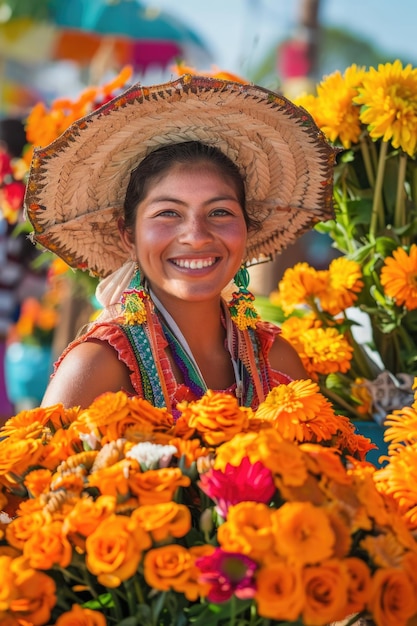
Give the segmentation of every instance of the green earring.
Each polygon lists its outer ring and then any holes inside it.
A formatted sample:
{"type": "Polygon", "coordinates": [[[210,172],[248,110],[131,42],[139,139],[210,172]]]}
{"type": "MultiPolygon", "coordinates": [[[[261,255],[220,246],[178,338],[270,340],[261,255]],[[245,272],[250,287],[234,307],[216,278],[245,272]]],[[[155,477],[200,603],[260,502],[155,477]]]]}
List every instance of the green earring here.
{"type": "Polygon", "coordinates": [[[253,294],[248,289],[250,278],[249,272],[243,264],[234,277],[234,282],[239,291],[235,291],[232,295],[232,298],[228,306],[230,312],[231,318],[240,330],[245,330],[248,328],[255,328],[258,320],[260,319],[253,303],[255,299],[253,294]]]}
{"type": "Polygon", "coordinates": [[[123,293],[121,298],[121,302],[126,324],[131,325],[138,325],[143,324],[146,320],[147,315],[145,302],[149,297],[141,283],[141,275],[139,266],[136,265],[134,274],[127,288],[123,293]]]}

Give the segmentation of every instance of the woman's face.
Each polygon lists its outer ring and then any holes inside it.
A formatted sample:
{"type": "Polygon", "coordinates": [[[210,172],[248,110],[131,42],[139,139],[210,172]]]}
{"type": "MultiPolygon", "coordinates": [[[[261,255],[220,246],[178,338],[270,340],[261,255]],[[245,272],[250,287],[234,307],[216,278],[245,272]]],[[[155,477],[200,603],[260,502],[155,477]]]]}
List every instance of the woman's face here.
{"type": "Polygon", "coordinates": [[[132,252],[156,296],[167,306],[169,302],[179,299],[193,302],[218,298],[221,291],[230,281],[240,266],[246,246],[247,230],[242,209],[232,180],[222,176],[214,166],[207,162],[193,164],[177,164],[150,185],[148,193],[138,206],[133,243],[126,232],[121,235],[132,252]]]}

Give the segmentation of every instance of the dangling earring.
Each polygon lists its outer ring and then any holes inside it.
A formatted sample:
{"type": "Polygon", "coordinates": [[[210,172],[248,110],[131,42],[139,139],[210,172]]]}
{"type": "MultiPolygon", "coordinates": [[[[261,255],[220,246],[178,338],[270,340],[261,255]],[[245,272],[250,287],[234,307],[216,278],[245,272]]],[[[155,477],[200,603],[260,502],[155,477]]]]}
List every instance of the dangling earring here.
{"type": "Polygon", "coordinates": [[[138,325],[143,324],[147,319],[145,302],[149,297],[141,283],[141,275],[139,266],[136,264],[134,273],[130,282],[127,288],[123,293],[121,298],[122,310],[123,310],[126,324],[131,325],[138,325]]]}
{"type": "Polygon", "coordinates": [[[253,304],[255,298],[251,292],[248,289],[250,278],[249,272],[243,264],[234,277],[234,281],[238,291],[233,292],[231,302],[228,304],[231,317],[234,322],[240,330],[245,330],[248,328],[255,328],[257,322],[260,318],[253,304]]]}

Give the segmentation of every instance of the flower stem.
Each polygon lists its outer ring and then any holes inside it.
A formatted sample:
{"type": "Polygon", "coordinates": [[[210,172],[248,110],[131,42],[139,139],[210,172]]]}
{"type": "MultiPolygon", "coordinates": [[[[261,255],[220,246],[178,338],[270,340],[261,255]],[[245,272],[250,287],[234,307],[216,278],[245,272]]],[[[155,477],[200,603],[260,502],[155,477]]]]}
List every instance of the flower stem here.
{"type": "Polygon", "coordinates": [[[357,410],[344,399],[332,390],[325,385],[321,385],[321,392],[329,399],[333,402],[338,404],[346,410],[355,417],[361,420],[365,420],[365,416],[357,411],[357,410]]]}
{"type": "Polygon", "coordinates": [[[366,174],[371,187],[374,187],[375,182],[374,172],[370,153],[368,141],[362,137],[360,140],[360,146],[365,167],[366,174]]]}
{"type": "Polygon", "coordinates": [[[396,197],[395,209],[394,218],[394,226],[398,228],[405,226],[405,194],[404,185],[406,173],[407,161],[407,155],[403,152],[399,157],[399,164],[397,184],[396,197]]]}
{"type": "Polygon", "coordinates": [[[376,180],[373,197],[373,201],[370,228],[370,237],[374,239],[378,228],[382,228],[385,226],[384,221],[382,196],[383,180],[384,179],[385,163],[388,147],[388,142],[382,140],[381,144],[378,164],[376,180]]]}

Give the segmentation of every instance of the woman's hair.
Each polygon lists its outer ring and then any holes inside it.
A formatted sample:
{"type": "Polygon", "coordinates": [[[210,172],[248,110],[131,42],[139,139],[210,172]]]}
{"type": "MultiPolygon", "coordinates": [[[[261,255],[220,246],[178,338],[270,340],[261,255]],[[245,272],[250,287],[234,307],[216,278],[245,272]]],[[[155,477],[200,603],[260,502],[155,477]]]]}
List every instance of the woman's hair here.
{"type": "Polygon", "coordinates": [[[124,226],[126,230],[134,232],[134,228],[138,204],[144,199],[154,179],[166,173],[177,164],[194,164],[200,162],[210,162],[224,176],[230,179],[234,184],[239,202],[242,208],[248,230],[254,228],[258,225],[248,215],[246,209],[246,201],[244,183],[242,177],[236,164],[220,150],[216,147],[207,145],[197,141],[190,141],[181,143],[163,146],[147,155],[131,173],[124,203],[124,226]]]}

